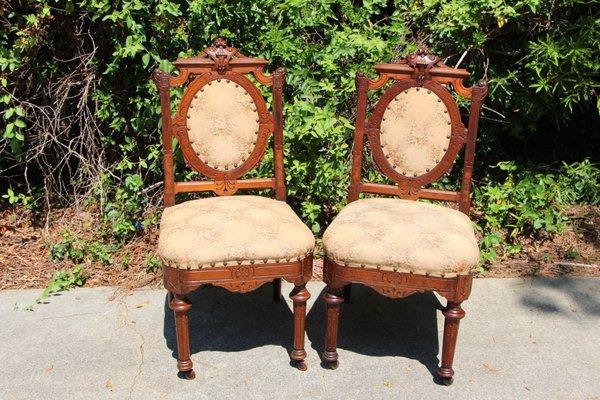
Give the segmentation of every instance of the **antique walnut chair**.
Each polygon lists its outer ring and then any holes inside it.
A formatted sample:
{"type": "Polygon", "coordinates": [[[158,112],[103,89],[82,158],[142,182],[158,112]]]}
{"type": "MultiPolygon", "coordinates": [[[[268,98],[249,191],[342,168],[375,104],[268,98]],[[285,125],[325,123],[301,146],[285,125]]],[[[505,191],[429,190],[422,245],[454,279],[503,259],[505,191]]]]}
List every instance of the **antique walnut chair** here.
{"type": "Polygon", "coordinates": [[[459,323],[465,314],[460,304],[470,295],[473,270],[478,262],[479,254],[477,241],[469,217],[471,180],[480,109],[487,92],[486,81],[471,87],[465,87],[462,81],[470,75],[466,70],[449,68],[424,48],[396,63],[374,65],[379,76],[374,82],[360,72],[356,76],[358,99],[351,178],[347,205],[335,218],[324,234],[324,279],[328,286],[325,296],[327,317],[326,346],[322,360],[332,368],[338,366],[337,342],[340,304],[349,300],[351,283],[361,283],[390,298],[402,298],[417,292],[434,291],[449,300],[443,312],[445,322],[441,365],[437,372],[444,384],[452,384],[452,366],[459,323]],[[448,172],[462,147],[465,147],[462,183],[459,192],[424,188],[448,172]],[[375,165],[380,171],[393,181],[395,185],[365,182],[361,180],[363,149],[366,135],[375,165]],[[467,127],[463,124],[459,110],[450,89],[471,101],[467,127]],[[386,87],[371,113],[367,117],[367,98],[369,90],[377,90],[386,87]],[[439,205],[415,201],[425,199],[457,203],[460,211],[439,205]],[[399,198],[359,198],[360,193],[385,195],[399,198]]]}
{"type": "Polygon", "coordinates": [[[306,302],[310,295],[305,286],[312,273],[313,235],[287,204],[284,172],[282,94],[285,72],[281,67],[269,76],[262,72],[268,60],[247,57],[219,38],[212,47],[205,49],[200,56],[174,61],[180,75],[173,76],[156,69],[154,76],[160,95],[162,118],[162,138],[164,149],[164,201],[166,206],[160,224],[158,253],[164,264],[164,285],[170,293],[170,308],[174,311],[176,328],[178,368],[183,376],[190,379],[195,377],[190,356],[188,315],[191,305],[187,295],[202,285],[208,284],[222,287],[233,292],[249,292],[268,282],[273,282],[275,302],[281,299],[281,278],[295,284],[290,296],[293,302],[294,321],[292,361],[302,370],[306,369],[304,345],[306,302]],[[174,182],[173,138],[177,139],[187,165],[209,179],[190,182],[174,182]],[[239,179],[261,161],[271,134],[273,134],[274,178],[239,179]],[[270,113],[258,87],[247,77],[250,73],[259,84],[272,86],[274,112],[270,113]],[[213,192],[219,196],[187,201],[175,206],[176,193],[213,192]],[[170,88],[187,85],[177,111],[171,116],[170,88]],[[231,196],[240,189],[273,189],[276,199],[258,196],[244,195],[231,196]]]}

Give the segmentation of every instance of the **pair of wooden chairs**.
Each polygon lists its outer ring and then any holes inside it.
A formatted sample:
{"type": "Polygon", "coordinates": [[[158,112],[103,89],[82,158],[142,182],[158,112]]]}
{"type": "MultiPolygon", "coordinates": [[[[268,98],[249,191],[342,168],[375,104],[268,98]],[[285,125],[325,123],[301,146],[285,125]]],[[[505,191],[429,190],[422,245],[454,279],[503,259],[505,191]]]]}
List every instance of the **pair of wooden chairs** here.
{"type": "MultiPolygon", "coordinates": [[[[249,292],[268,282],[273,282],[274,301],[281,301],[281,279],[294,284],[290,297],[293,302],[294,322],[292,361],[303,371],[307,368],[304,349],[306,304],[310,296],[305,286],[311,278],[315,240],[311,232],[287,204],[284,168],[282,95],[285,73],[281,67],[268,76],[262,72],[268,60],[248,57],[219,39],[199,56],[175,61],[179,74],[174,77],[158,69],[153,76],[160,92],[164,154],[164,200],[166,207],[161,220],[158,253],[164,263],[164,285],[170,293],[170,308],[174,311],[176,328],[178,368],[186,379],[195,377],[190,354],[188,315],[191,305],[187,295],[202,285],[217,285],[234,292],[249,292]],[[179,143],[186,164],[209,179],[191,182],[174,182],[173,138],[179,143]],[[261,161],[271,134],[273,134],[274,178],[239,179],[261,161]],[[219,196],[188,201],[175,205],[176,193],[213,192],[219,196]],[[276,199],[257,196],[229,196],[241,189],[273,189],[276,199]],[[171,115],[170,88],[187,85],[176,113],[171,115]],[[258,83],[273,87],[272,112],[250,76],[258,83]]],[[[447,299],[441,366],[437,374],[448,385],[453,377],[452,365],[459,322],[465,316],[460,304],[470,295],[473,269],[478,261],[478,246],[468,214],[473,161],[480,108],[487,92],[486,83],[465,88],[462,81],[469,76],[467,70],[450,68],[424,49],[398,62],[374,66],[380,77],[374,82],[360,71],[356,77],[358,99],[349,202],[324,233],[324,280],[327,284],[326,301],[326,347],[322,360],[335,369],[338,363],[337,344],[340,305],[349,299],[352,282],[367,285],[387,297],[400,298],[416,292],[435,291],[447,299]],[[459,193],[425,188],[449,170],[462,147],[466,147],[462,184],[459,193]],[[374,161],[379,170],[394,181],[394,185],[364,182],[361,177],[365,136],[369,143],[374,161]],[[472,101],[466,128],[450,89],[472,101]],[[371,113],[368,107],[368,91],[385,90],[371,113]],[[418,199],[457,202],[460,211],[429,203],[417,202],[418,199]],[[359,198],[361,193],[386,195],[399,198],[359,198]]]]}

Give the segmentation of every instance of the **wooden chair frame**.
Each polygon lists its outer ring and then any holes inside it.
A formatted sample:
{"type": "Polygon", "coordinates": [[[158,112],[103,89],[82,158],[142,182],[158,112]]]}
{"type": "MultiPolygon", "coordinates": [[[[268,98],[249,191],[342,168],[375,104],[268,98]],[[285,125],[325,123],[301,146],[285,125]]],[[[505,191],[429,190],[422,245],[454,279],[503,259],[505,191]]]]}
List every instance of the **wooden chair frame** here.
{"type": "MultiPolygon", "coordinates": [[[[466,70],[447,67],[438,58],[423,48],[397,63],[381,64],[373,66],[380,76],[375,80],[371,80],[362,72],[357,72],[356,81],[358,95],[357,114],[352,156],[352,168],[348,202],[358,200],[360,193],[364,193],[397,196],[404,199],[416,200],[420,198],[458,203],[460,211],[468,215],[470,207],[470,195],[473,165],[480,110],[487,93],[487,84],[485,80],[471,87],[465,87],[462,81],[470,75],[466,70]],[[448,108],[452,125],[450,142],[445,154],[435,167],[420,176],[406,176],[395,171],[386,159],[380,144],[380,125],[387,105],[399,93],[411,87],[421,88],[435,92],[448,108]],[[423,187],[442,177],[450,168],[459,152],[465,146],[463,173],[460,192],[427,189],[423,187]],[[363,182],[361,178],[363,150],[365,143],[365,133],[369,142],[372,155],[376,165],[383,174],[395,181],[396,185],[363,182]],[[448,89],[450,85],[458,94],[471,100],[468,127],[464,126],[455,101],[448,89]],[[381,89],[391,79],[394,84],[384,92],[371,115],[367,119],[367,101],[368,91],[381,89]]],[[[451,384],[454,373],[452,368],[459,323],[465,314],[460,304],[470,296],[473,274],[443,277],[352,267],[338,264],[325,256],[324,263],[324,280],[327,285],[327,291],[324,297],[326,302],[326,348],[322,358],[334,370],[338,365],[337,343],[340,307],[342,302],[349,302],[351,283],[360,283],[370,287],[388,298],[402,298],[417,292],[435,291],[448,300],[447,306],[443,311],[445,322],[441,365],[436,373],[445,384],[451,384]]]]}
{"type": "MultiPolygon", "coordinates": [[[[268,76],[262,70],[268,64],[266,59],[247,57],[221,39],[217,39],[214,46],[207,48],[197,57],[177,60],[173,64],[179,69],[179,75],[172,76],[158,68],[154,73],[154,79],[159,91],[161,104],[164,182],[164,202],[167,207],[174,205],[176,194],[182,193],[211,191],[220,196],[233,195],[238,189],[273,189],[277,200],[286,201],[283,142],[283,105],[282,95],[286,71],[281,67],[268,76]],[[259,130],[254,148],[246,160],[232,169],[224,171],[209,166],[199,158],[192,148],[187,134],[186,117],[187,111],[194,96],[203,86],[225,78],[241,86],[250,94],[258,113],[259,130]],[[177,138],[187,165],[210,179],[190,182],[175,182],[172,139],[177,138]],[[263,158],[270,134],[274,134],[274,177],[255,179],[238,179],[256,166],[263,158]],[[273,100],[273,114],[269,112],[265,101],[257,87],[247,78],[246,74],[252,74],[261,85],[272,86],[273,100]],[[171,116],[170,89],[189,83],[183,95],[179,108],[175,115],[171,116]]],[[[186,295],[203,285],[219,286],[233,292],[249,292],[268,282],[273,282],[274,288],[273,295],[275,301],[281,301],[281,278],[294,284],[294,288],[290,294],[294,307],[293,351],[290,356],[300,370],[306,370],[306,352],[304,348],[306,301],[311,297],[305,286],[312,276],[312,255],[298,261],[243,264],[194,270],[181,269],[167,265],[163,267],[164,285],[170,294],[170,308],[174,311],[176,325],[178,368],[185,378],[193,379],[195,375],[191,359],[188,320],[191,303],[186,295]]]]}

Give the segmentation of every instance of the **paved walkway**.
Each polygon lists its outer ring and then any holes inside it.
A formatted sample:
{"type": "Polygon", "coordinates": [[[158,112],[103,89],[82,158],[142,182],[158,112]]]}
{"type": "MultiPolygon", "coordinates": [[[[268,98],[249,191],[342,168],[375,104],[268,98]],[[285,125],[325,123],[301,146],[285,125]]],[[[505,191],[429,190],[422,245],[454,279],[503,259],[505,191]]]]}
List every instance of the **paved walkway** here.
{"type": "Polygon", "coordinates": [[[322,351],[324,338],[324,304],[321,298],[323,284],[315,282],[308,285],[312,295],[307,322],[308,371],[301,372],[289,366],[287,352],[291,342],[292,316],[289,303],[272,303],[269,284],[247,295],[231,294],[219,288],[204,289],[192,296],[192,348],[197,378],[193,382],[176,378],[175,345],[173,319],[165,304],[165,291],[142,290],[126,295],[109,288],[73,290],[51,298],[48,304],[34,305],[34,311],[19,310],[36,299],[40,291],[0,291],[0,399],[264,399],[600,399],[600,279],[476,279],[471,299],[463,304],[468,316],[462,322],[455,364],[456,378],[452,387],[437,386],[431,378],[437,364],[443,323],[438,298],[430,294],[417,295],[401,300],[389,300],[364,287],[353,286],[353,304],[343,306],[340,335],[340,366],[335,372],[320,367],[317,351],[322,351]]]}

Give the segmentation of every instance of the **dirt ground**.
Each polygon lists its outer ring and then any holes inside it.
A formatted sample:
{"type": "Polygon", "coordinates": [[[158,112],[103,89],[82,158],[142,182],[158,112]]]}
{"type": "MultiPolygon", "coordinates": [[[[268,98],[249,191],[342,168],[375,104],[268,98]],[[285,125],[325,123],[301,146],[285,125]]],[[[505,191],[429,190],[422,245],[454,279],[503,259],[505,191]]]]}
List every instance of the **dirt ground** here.
{"type": "MultiPolygon", "coordinates": [[[[60,242],[66,229],[73,237],[87,241],[91,240],[102,241],[96,234],[97,214],[92,210],[69,209],[55,212],[50,216],[48,225],[32,223],[31,214],[21,210],[5,210],[0,212],[0,289],[44,288],[55,270],[70,270],[75,264],[69,261],[52,262],[50,258],[50,250],[53,244],[60,242]]],[[[583,276],[600,276],[600,206],[577,206],[566,210],[572,222],[562,234],[535,239],[527,239],[522,242],[523,251],[517,255],[503,256],[483,272],[478,273],[478,277],[511,277],[540,275],[545,276],[570,275],[583,276]]],[[[119,286],[129,289],[145,286],[161,286],[161,272],[149,272],[146,260],[154,254],[157,232],[155,226],[111,254],[112,263],[105,265],[100,262],[87,259],[83,261],[83,269],[90,275],[84,286],[119,286]]],[[[317,257],[322,253],[318,248],[314,268],[314,278],[320,279],[322,272],[322,260],[317,257]]]]}
{"type": "MultiPolygon", "coordinates": [[[[75,264],[70,261],[53,262],[49,256],[52,245],[62,240],[64,232],[68,231],[75,239],[102,242],[94,228],[98,225],[97,213],[93,210],[82,210],[70,209],[55,212],[48,218],[50,222],[47,227],[43,222],[34,223],[29,213],[12,210],[7,210],[0,213],[0,289],[43,288],[51,278],[55,270],[71,270],[75,264]]],[[[131,241],[111,255],[113,262],[109,265],[87,259],[82,262],[83,269],[89,276],[85,284],[86,287],[102,286],[120,286],[131,289],[144,286],[159,286],[161,282],[161,273],[149,273],[146,261],[149,256],[153,255],[157,238],[157,229],[151,229],[131,241]]]]}

